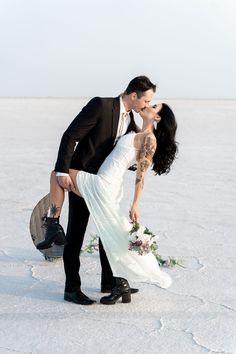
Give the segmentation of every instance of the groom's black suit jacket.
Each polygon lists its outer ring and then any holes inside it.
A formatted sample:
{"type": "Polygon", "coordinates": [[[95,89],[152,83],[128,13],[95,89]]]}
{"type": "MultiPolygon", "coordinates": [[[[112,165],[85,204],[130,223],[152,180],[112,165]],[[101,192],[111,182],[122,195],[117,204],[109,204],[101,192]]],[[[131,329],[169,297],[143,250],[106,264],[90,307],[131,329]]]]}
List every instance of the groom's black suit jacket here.
{"type": "MultiPolygon", "coordinates": [[[[75,118],[64,133],[59,148],[57,160],[55,167],[55,171],[68,173],[69,168],[86,171],[92,173],[96,173],[104,160],[113,149],[118,127],[120,111],[120,101],[119,97],[113,98],[105,98],[95,97],[89,101],[87,105],[82,110],[75,118]],[[78,143],[75,149],[76,142],[78,143]]],[[[133,131],[137,131],[132,112],[130,112],[130,123],[126,132],[133,131]]]]}

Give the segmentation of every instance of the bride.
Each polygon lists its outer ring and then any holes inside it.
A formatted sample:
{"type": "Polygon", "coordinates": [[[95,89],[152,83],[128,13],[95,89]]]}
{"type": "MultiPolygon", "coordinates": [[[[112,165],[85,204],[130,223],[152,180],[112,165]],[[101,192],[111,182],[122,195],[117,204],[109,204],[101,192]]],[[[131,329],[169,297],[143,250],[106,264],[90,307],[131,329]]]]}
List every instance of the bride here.
{"type": "MultiPolygon", "coordinates": [[[[121,296],[123,304],[131,301],[131,294],[129,281],[138,281],[155,283],[163,288],[169,287],[172,281],[168,274],[160,270],[157,260],[151,252],[143,256],[128,250],[128,234],[131,228],[128,218],[123,214],[119,204],[122,197],[123,183],[123,177],[128,168],[135,163],[137,164],[136,176],[133,201],[129,213],[129,217],[133,223],[139,221],[139,203],[144,184],[144,176],[150,165],[157,175],[169,172],[176,155],[177,147],[175,140],[177,125],[174,114],[166,103],[146,108],[140,112],[143,122],[142,129],[137,133],[131,132],[121,137],[113,150],[105,160],[96,174],[70,169],[70,176],[74,184],[73,192],[84,199],[92,216],[110,264],[113,274],[116,279],[116,284],[110,295],[101,298],[100,302],[104,304],[114,304],[121,296]],[[154,124],[157,118],[161,119],[155,128],[154,124]]],[[[57,218],[58,222],[48,223],[45,239],[37,245],[38,250],[51,247],[53,242],[60,244],[66,243],[65,234],[59,222],[59,218],[64,199],[64,189],[58,184],[55,173],[52,171],[51,178],[49,219],[57,218]]]]}

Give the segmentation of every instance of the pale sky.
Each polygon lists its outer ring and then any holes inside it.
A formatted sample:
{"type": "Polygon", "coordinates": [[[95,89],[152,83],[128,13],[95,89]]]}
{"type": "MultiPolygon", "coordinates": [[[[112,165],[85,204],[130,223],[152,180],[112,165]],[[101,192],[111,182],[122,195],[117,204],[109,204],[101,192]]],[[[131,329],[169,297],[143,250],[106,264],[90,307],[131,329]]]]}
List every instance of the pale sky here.
{"type": "Polygon", "coordinates": [[[133,77],[143,74],[149,76],[152,81],[158,85],[157,96],[168,98],[236,98],[236,0],[228,0],[94,0],[0,0],[0,43],[1,47],[0,62],[0,96],[38,96],[69,97],[114,96],[122,92],[133,77]]]}

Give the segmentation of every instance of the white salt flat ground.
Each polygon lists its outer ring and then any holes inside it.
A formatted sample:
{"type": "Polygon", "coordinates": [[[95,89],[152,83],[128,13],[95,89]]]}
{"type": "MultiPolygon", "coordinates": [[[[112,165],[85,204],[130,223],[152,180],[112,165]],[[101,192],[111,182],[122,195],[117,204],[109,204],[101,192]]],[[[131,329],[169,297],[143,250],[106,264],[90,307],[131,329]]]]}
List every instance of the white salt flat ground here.
{"type": "MultiPolygon", "coordinates": [[[[137,284],[141,292],[133,297],[131,304],[117,304],[113,306],[99,305],[100,266],[97,254],[82,256],[82,274],[84,292],[99,302],[91,307],[73,305],[63,300],[64,274],[62,260],[53,263],[47,262],[33,246],[28,229],[30,213],[35,204],[48,190],[49,173],[55,161],[60,138],[64,130],[88,99],[2,99],[0,101],[0,119],[1,183],[0,198],[1,202],[0,237],[0,353],[145,353],[172,354],[236,353],[236,324],[235,249],[236,158],[236,101],[167,100],[175,111],[178,122],[179,157],[169,175],[155,178],[151,172],[147,177],[141,207],[143,223],[160,235],[159,246],[161,254],[175,256],[182,259],[186,267],[167,270],[173,279],[173,284],[167,291],[148,284],[137,284]]],[[[133,172],[127,172],[124,211],[128,211],[133,189],[133,172]]],[[[94,230],[92,223],[89,224],[86,239],[94,230]]],[[[66,227],[66,209],[63,216],[63,223],[66,227]]]]}

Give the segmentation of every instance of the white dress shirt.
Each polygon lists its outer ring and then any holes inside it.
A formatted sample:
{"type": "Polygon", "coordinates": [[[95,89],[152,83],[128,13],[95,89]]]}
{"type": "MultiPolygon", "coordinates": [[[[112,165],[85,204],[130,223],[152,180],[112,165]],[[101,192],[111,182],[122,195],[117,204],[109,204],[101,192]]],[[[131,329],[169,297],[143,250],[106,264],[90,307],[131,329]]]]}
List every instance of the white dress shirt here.
{"type": "Polygon", "coordinates": [[[120,137],[125,134],[130,123],[130,117],[129,112],[126,111],[123,101],[122,96],[120,96],[120,111],[118,127],[117,132],[116,138],[114,144],[115,144],[120,137]]]}
{"type": "MultiPolygon", "coordinates": [[[[115,145],[119,138],[126,133],[128,127],[130,123],[130,117],[129,112],[126,111],[123,101],[122,96],[120,96],[120,112],[118,125],[117,134],[115,139],[114,144],[115,145]]],[[[56,172],[56,176],[68,176],[68,173],[60,172],[56,172]]]]}

